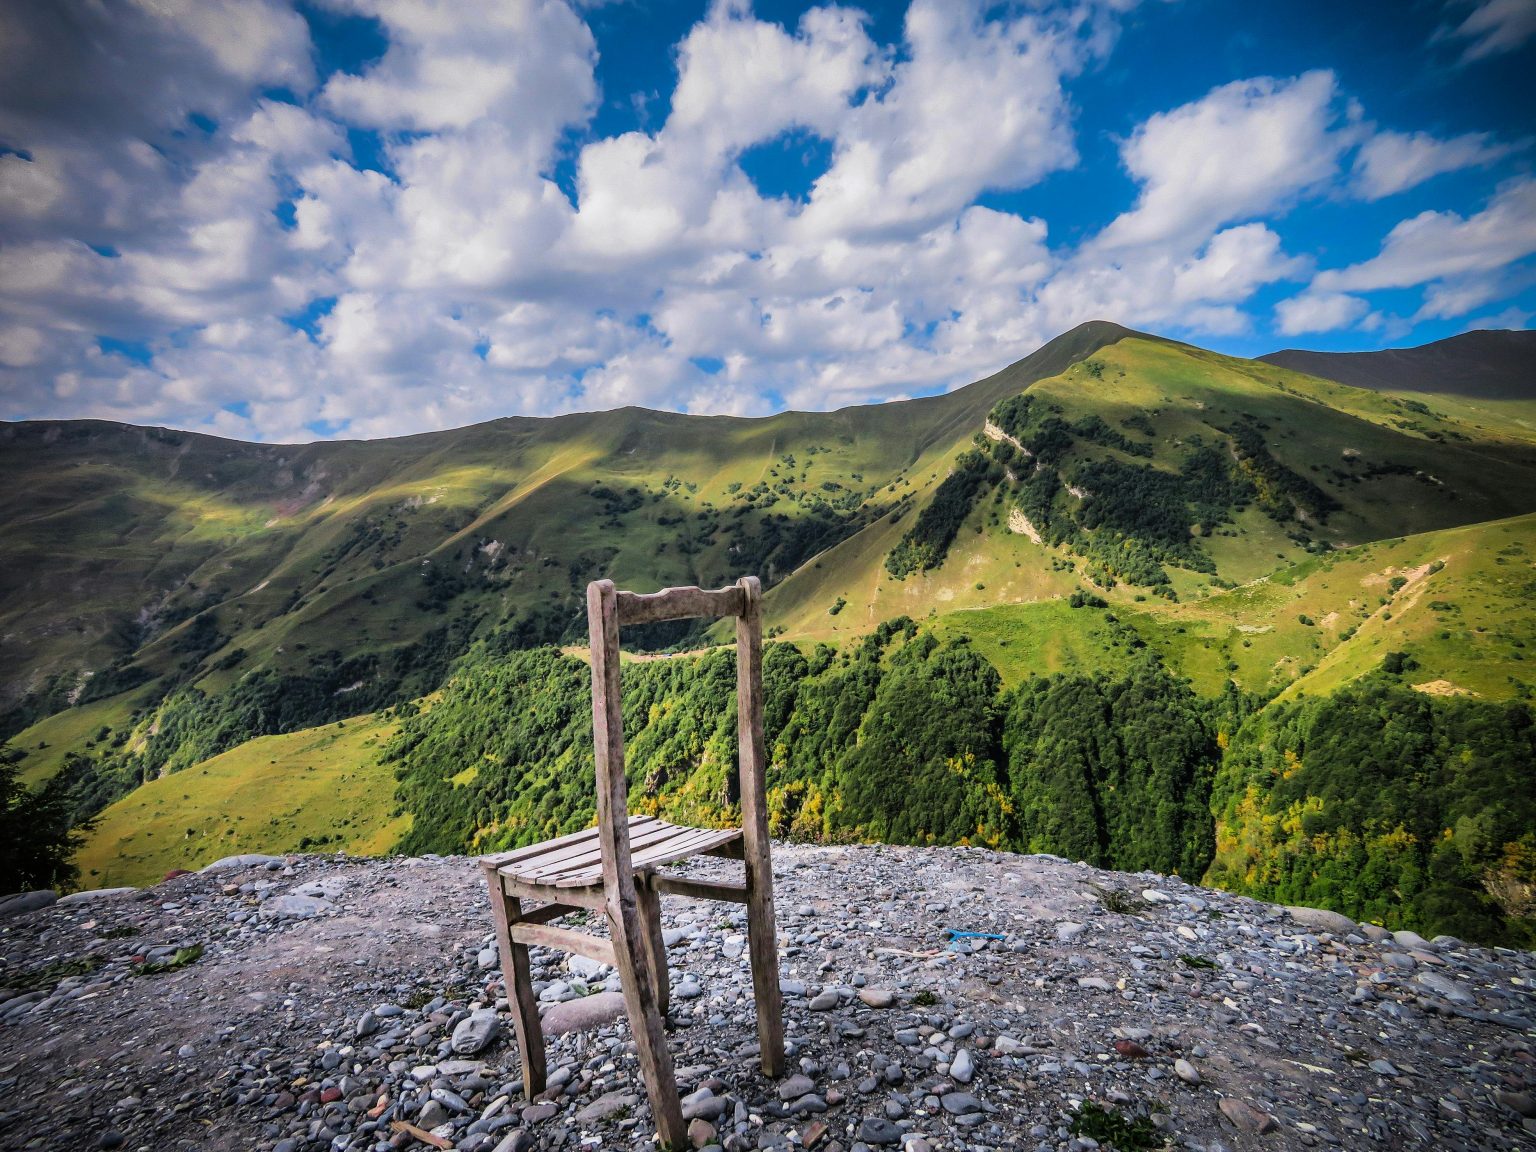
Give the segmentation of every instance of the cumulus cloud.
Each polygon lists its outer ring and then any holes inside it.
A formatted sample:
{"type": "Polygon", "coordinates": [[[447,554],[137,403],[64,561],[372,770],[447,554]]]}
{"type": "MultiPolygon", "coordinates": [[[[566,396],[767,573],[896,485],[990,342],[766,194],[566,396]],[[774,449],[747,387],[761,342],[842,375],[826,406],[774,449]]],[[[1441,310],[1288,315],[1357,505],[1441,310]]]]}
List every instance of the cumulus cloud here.
{"type": "Polygon", "coordinates": [[[1362,145],[1354,161],[1352,186],[1356,194],[1368,200],[1377,200],[1416,186],[1438,175],[1474,166],[1486,166],[1513,152],[1520,146],[1493,142],[1488,133],[1469,133],[1447,139],[1438,139],[1425,132],[1405,133],[1385,131],[1373,136],[1362,145]]]}
{"type": "Polygon", "coordinates": [[[1149,118],[1122,146],[1123,162],[1142,187],[1135,207],[1109,224],[1095,244],[1105,250],[1162,242],[1185,242],[1207,236],[1224,223],[1254,218],[1289,204],[1300,194],[1329,180],[1335,173],[1341,152],[1352,142],[1353,132],[1338,128],[1340,92],[1333,72],[1316,70],[1290,80],[1261,77],[1220,86],[1200,100],[1149,118]]]}
{"type": "Polygon", "coordinates": [[[1344,105],[1332,72],[1314,72],[1290,79],[1262,77],[1221,85],[1197,100],[1149,118],[1121,144],[1121,162],[1140,186],[1135,203],[1074,252],[1037,295],[1048,328],[1055,330],[1104,314],[1134,325],[1169,325],[1194,333],[1228,335],[1250,331],[1253,321],[1240,306],[1265,284],[1303,277],[1311,270],[1304,260],[1285,254],[1279,233],[1258,218],[1283,213],[1300,196],[1327,185],[1337,174],[1341,155],[1351,146],[1357,131],[1354,114],[1344,105]]]}
{"type": "Polygon", "coordinates": [[[1483,211],[1466,217],[1447,211],[1426,211],[1397,224],[1388,234],[1377,257],[1342,269],[1323,271],[1316,276],[1312,287],[1326,291],[1350,291],[1413,287],[1427,282],[1497,271],[1536,251],[1536,181],[1528,178],[1514,181],[1502,188],[1483,211]]]}
{"type": "Polygon", "coordinates": [[[1279,332],[1288,335],[1333,331],[1350,326],[1365,317],[1370,309],[1368,302],[1362,298],[1342,293],[1317,293],[1307,292],[1280,302],[1276,306],[1279,332]]]}
{"type": "MultiPolygon", "coordinates": [[[[985,207],[990,192],[1018,194],[1079,163],[1071,85],[1112,51],[1128,0],[1046,0],[1019,6],[912,0],[897,44],[876,43],[867,17],[850,7],[811,7],[791,27],[759,18],[745,0],[716,0],[674,47],[676,82],[663,114],[615,135],[593,131],[599,94],[596,42],[580,7],[557,0],[320,0],[328,9],[376,20],[387,47],[358,71],[317,75],[305,19],[279,0],[128,0],[109,9],[85,0],[21,0],[0,14],[0,415],[90,415],[279,440],[395,434],[492,418],[629,404],[753,415],[783,405],[824,408],[957,386],[989,373],[1077,322],[1096,317],[1196,334],[1251,332],[1253,299],[1266,285],[1307,279],[1312,266],[1286,250],[1284,217],[1303,198],[1337,195],[1346,179],[1383,196],[1437,171],[1498,160],[1492,138],[1377,134],[1345,178],[1340,163],[1367,130],[1332,72],[1240,80],[1146,119],[1118,144],[1135,197],[1097,233],[1067,244],[1038,212],[985,207]],[[754,149],[813,139],[825,159],[795,195],[766,194],[749,173],[754,149]],[[361,132],[383,155],[375,172],[350,150],[361,132]]],[[[1362,322],[1360,293],[1423,269],[1426,314],[1481,307],[1506,284],[1490,233],[1516,230],[1527,202],[1501,199],[1476,217],[1431,213],[1398,226],[1377,259],[1325,274],[1274,313],[1285,333],[1362,322]]]]}

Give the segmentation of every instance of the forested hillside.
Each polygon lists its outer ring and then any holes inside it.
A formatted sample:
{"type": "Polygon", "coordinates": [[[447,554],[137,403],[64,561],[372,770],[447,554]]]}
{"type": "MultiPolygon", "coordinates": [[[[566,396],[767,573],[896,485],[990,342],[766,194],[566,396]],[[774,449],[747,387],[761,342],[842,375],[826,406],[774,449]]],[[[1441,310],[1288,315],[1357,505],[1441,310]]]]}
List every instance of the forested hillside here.
{"type": "MultiPolygon", "coordinates": [[[[930,400],[749,420],[624,411],[492,424],[389,442],[264,446],[89,422],[0,426],[0,462],[16,480],[0,497],[0,736],[17,779],[102,820],[82,856],[91,884],[241,850],[331,845],[360,850],[484,850],[580,828],[592,818],[588,675],[577,648],[585,633],[581,591],[597,575],[639,589],[764,577],[773,830],[798,839],[987,844],[1179,874],[1418,927],[1510,941],[1528,931],[1533,812],[1498,798],[1530,784],[1528,651],[1536,644],[1536,424],[1516,400],[1363,389],[1091,323],[985,381],[930,400]],[[1349,728],[1400,754],[1368,768],[1330,734],[1349,728]]],[[[699,825],[734,819],[732,674],[722,631],[677,624],[625,631],[626,648],[655,654],[625,667],[633,805],[699,825]]]]}
{"type": "MultiPolygon", "coordinates": [[[[1536,940],[1536,732],[1528,705],[1431,696],[1409,689],[1400,659],[1331,698],[1273,705],[1233,690],[1203,698],[1145,653],[1118,674],[1039,677],[1005,692],[994,669],[965,641],[942,642],[909,620],[898,620],[840,651],[769,644],[765,660],[770,819],[776,836],[825,842],[960,843],[1057,854],[1120,870],[1175,873],[1279,901],[1327,906],[1393,926],[1502,942],[1536,940]]],[[[404,851],[484,851],[529,843],[588,825],[593,817],[589,676],[583,663],[552,648],[468,662],[429,711],[407,718],[382,757],[399,768],[401,805],[416,817],[404,851]]],[[[739,821],[734,776],[734,666],[728,650],[626,666],[624,704],[633,809],[707,827],[739,821]]]]}

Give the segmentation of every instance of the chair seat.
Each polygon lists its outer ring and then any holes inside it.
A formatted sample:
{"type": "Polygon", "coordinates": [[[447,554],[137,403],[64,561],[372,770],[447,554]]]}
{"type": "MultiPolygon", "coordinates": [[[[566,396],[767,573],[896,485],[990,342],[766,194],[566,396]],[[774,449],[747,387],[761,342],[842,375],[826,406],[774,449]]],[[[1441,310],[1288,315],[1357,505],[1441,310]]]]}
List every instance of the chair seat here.
{"type": "MultiPolygon", "coordinates": [[[[564,889],[600,886],[604,881],[598,828],[592,828],[513,851],[482,858],[483,865],[495,868],[498,874],[526,885],[564,889]]],[[[632,867],[636,870],[679,862],[691,856],[712,852],[743,839],[741,828],[704,829],[675,825],[650,816],[630,815],[628,823],[632,867]]]]}

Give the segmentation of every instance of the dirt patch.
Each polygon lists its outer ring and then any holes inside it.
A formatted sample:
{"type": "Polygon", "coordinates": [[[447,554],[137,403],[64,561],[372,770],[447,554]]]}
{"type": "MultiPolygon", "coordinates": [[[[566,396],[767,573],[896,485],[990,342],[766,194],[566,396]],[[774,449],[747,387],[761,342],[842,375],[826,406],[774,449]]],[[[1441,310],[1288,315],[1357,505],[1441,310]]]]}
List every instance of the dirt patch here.
{"type": "Polygon", "coordinates": [[[1038,545],[1043,544],[1043,539],[1036,528],[1020,509],[1014,507],[1009,514],[1008,525],[1011,532],[1024,535],[1034,543],[1038,545]]]}
{"type": "Polygon", "coordinates": [[[1469,689],[1457,685],[1443,678],[1412,685],[1413,690],[1429,695],[1446,697],[1453,696],[1474,696],[1478,694],[1469,689]]]}

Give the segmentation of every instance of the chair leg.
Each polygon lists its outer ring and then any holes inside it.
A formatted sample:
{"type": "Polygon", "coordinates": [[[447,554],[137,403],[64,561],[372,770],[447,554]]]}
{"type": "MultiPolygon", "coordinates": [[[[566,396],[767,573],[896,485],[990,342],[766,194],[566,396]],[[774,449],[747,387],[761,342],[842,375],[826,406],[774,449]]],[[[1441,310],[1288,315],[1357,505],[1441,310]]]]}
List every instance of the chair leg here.
{"type": "Polygon", "coordinates": [[[638,913],[645,929],[644,943],[657,1003],[663,1019],[668,1015],[670,1003],[670,985],[666,952],[660,917],[660,895],[650,887],[648,874],[636,874],[636,900],[638,913]]]}
{"type": "Polygon", "coordinates": [[[671,1054],[667,1047],[663,1016],[657,1011],[656,985],[653,980],[646,941],[648,929],[635,904],[625,910],[623,898],[616,899],[611,891],[608,917],[625,1003],[642,1075],[651,1105],[659,1143],[665,1149],[684,1149],[689,1143],[683,1118],[671,1054]]]}
{"type": "Polygon", "coordinates": [[[545,1049],[537,1002],[532,986],[530,960],[527,946],[512,942],[511,925],[521,919],[521,900],[506,894],[495,869],[486,869],[506,996],[512,1015],[522,1063],[525,1098],[530,1101],[545,1090],[547,1070],[545,1049]]]}
{"type": "Polygon", "coordinates": [[[747,903],[749,948],[760,1049],[761,1068],[766,1076],[776,1079],[785,1073],[785,1053],[771,869],[753,861],[749,853],[747,860],[747,903]]]}

